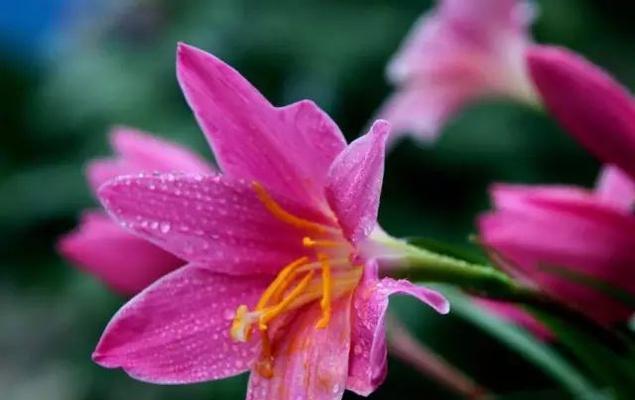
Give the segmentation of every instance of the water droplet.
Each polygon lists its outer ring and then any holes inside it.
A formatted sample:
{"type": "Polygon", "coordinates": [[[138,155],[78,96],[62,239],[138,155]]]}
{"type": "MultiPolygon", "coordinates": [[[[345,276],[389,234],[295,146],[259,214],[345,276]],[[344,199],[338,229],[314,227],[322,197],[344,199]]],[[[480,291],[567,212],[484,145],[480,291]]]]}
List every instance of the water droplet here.
{"type": "Polygon", "coordinates": [[[233,319],[235,316],[235,310],[231,309],[226,309],[223,314],[223,317],[227,320],[233,320],[233,319]]]}
{"type": "Polygon", "coordinates": [[[171,227],[169,222],[164,222],[160,224],[160,229],[161,233],[166,234],[170,231],[171,227]]]}
{"type": "Polygon", "coordinates": [[[361,354],[363,350],[361,346],[358,344],[356,344],[353,350],[355,355],[359,355],[361,354]]]}

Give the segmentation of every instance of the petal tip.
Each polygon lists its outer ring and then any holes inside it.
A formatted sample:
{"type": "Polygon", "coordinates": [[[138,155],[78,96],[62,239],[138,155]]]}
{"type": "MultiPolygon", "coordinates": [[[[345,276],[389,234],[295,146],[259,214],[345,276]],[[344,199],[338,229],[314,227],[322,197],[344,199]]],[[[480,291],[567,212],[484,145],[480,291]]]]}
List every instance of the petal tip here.
{"type": "Polygon", "coordinates": [[[75,259],[75,239],[77,232],[73,231],[65,234],[58,238],[57,242],[55,244],[55,248],[56,252],[66,259],[71,260],[75,259]]]}
{"type": "Polygon", "coordinates": [[[451,311],[451,307],[449,301],[446,300],[448,299],[443,299],[445,300],[441,303],[440,303],[438,308],[437,309],[438,312],[443,315],[447,315],[451,311]]]}
{"type": "Polygon", "coordinates": [[[391,129],[391,123],[388,121],[384,119],[376,119],[370,129],[373,133],[374,135],[378,135],[381,139],[386,139],[390,133],[391,129]]]}

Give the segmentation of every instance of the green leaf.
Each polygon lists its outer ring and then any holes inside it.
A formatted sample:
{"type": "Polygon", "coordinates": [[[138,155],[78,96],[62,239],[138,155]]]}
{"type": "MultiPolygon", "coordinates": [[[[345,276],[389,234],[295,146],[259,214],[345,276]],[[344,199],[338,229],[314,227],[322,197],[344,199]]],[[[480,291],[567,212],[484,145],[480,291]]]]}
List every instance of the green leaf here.
{"type": "Polygon", "coordinates": [[[485,312],[471,302],[469,298],[454,289],[443,287],[442,292],[447,297],[451,304],[453,312],[487,332],[517,352],[524,358],[535,365],[563,386],[577,399],[605,399],[606,397],[563,357],[546,344],[535,338],[517,326],[507,323],[492,315],[485,312]]]}
{"type": "Polygon", "coordinates": [[[585,332],[574,327],[565,321],[552,315],[536,311],[536,316],[550,328],[558,337],[563,345],[581,361],[584,365],[597,379],[611,388],[616,398],[621,399],[635,399],[635,354],[633,342],[628,344],[623,348],[617,349],[608,347],[585,332]]]}

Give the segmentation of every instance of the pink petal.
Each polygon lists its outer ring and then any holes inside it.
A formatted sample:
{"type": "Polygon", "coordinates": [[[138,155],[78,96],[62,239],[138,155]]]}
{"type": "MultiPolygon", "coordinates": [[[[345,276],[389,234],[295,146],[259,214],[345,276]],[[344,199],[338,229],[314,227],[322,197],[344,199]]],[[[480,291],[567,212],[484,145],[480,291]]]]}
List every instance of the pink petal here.
{"type": "Polygon", "coordinates": [[[96,160],[90,163],[87,169],[87,175],[92,188],[96,191],[105,182],[117,176],[143,172],[186,172],[208,174],[215,172],[212,166],[190,150],[177,144],[135,129],[124,127],[119,127],[112,130],[110,136],[111,144],[116,153],[116,158],[110,159],[96,160]]]}
{"type": "Polygon", "coordinates": [[[351,322],[350,315],[351,296],[347,296],[335,302],[329,325],[324,329],[316,329],[315,324],[322,315],[318,304],[314,304],[303,310],[284,332],[284,337],[275,343],[273,377],[269,379],[261,377],[256,371],[251,374],[247,398],[249,400],[273,399],[280,400],[310,399],[315,400],[340,400],[346,387],[349,354],[351,322]]]}
{"type": "Polygon", "coordinates": [[[577,140],[602,161],[616,165],[635,179],[635,103],[629,92],[605,72],[581,57],[564,49],[546,46],[534,46],[526,54],[532,78],[546,106],[556,117],[559,121],[577,140]]]}
{"type": "Polygon", "coordinates": [[[541,340],[549,340],[553,339],[553,335],[544,324],[543,324],[532,315],[521,307],[517,305],[483,298],[473,298],[475,303],[491,312],[497,316],[512,323],[516,324],[528,330],[541,340]]]}
{"type": "Polygon", "coordinates": [[[536,195],[527,198],[524,209],[520,204],[514,209],[507,209],[487,214],[479,220],[479,230],[483,243],[504,257],[507,262],[506,267],[550,293],[601,322],[609,323],[627,318],[632,312],[624,304],[620,304],[597,291],[582,285],[576,284],[544,268],[555,267],[566,268],[635,294],[635,281],[626,278],[632,276],[635,255],[632,250],[635,246],[635,217],[611,206],[581,198],[562,198],[536,195]]]}
{"type": "Polygon", "coordinates": [[[408,133],[416,134],[419,139],[426,141],[431,141],[437,138],[442,127],[450,117],[456,113],[470,100],[477,94],[470,86],[455,83],[445,82],[441,85],[429,84],[416,85],[414,84],[398,91],[388,99],[380,109],[378,116],[391,122],[393,132],[392,139],[396,139],[397,135],[408,133]]]}
{"type": "Polygon", "coordinates": [[[517,210],[523,211],[532,206],[537,201],[544,199],[548,199],[556,201],[571,201],[581,203],[595,204],[597,199],[592,192],[582,188],[573,186],[555,185],[518,185],[496,184],[491,187],[490,192],[494,204],[498,210],[514,211],[517,210]]]}
{"type": "Polygon", "coordinates": [[[224,173],[233,177],[259,181],[265,186],[285,196],[303,201],[320,201],[328,167],[336,156],[344,149],[346,143],[340,131],[333,121],[311,101],[302,101],[283,108],[275,108],[245,79],[235,70],[212,55],[181,43],[178,48],[177,74],[184,94],[197,119],[213,148],[219,164],[224,173]]]}
{"type": "Polygon", "coordinates": [[[326,189],[326,195],[330,206],[336,215],[346,237],[355,242],[368,236],[377,223],[378,208],[384,169],[385,144],[390,128],[389,124],[381,120],[374,123],[369,133],[351,143],[333,162],[328,173],[328,183],[326,189]]]}
{"type": "Polygon", "coordinates": [[[136,237],[124,231],[102,212],[89,212],[84,215],[78,229],[63,237],[58,244],[60,253],[83,269],[99,278],[121,294],[135,294],[163,275],[183,265],[183,261],[146,241],[136,237]]]}
{"type": "MultiPolygon", "coordinates": [[[[107,210],[128,229],[166,250],[188,261],[199,261],[211,266],[218,272],[234,274],[275,273],[286,264],[305,254],[301,239],[306,233],[274,217],[259,200],[253,188],[248,183],[217,176],[159,174],[150,176],[118,178],[102,186],[99,195],[107,210]]],[[[313,220],[318,219],[318,215],[311,215],[308,211],[280,198],[280,202],[285,209],[296,215],[305,216],[313,220]]]]}
{"type": "Polygon", "coordinates": [[[366,397],[375,390],[385,379],[386,371],[386,351],[384,318],[388,305],[388,298],[391,294],[398,293],[411,295],[432,307],[438,312],[444,314],[449,313],[449,305],[446,299],[437,292],[411,283],[406,280],[395,280],[385,277],[381,281],[371,278],[365,280],[356,290],[353,301],[353,316],[351,340],[351,351],[347,389],[366,397]]]}
{"type": "Polygon", "coordinates": [[[532,102],[534,97],[533,91],[525,70],[524,51],[530,41],[527,29],[533,17],[529,3],[518,0],[442,0],[435,10],[419,19],[388,67],[389,79],[402,87],[378,115],[394,124],[394,133],[413,133],[425,140],[434,139],[447,119],[465,104],[482,96],[501,95],[532,102]]]}
{"type": "Polygon", "coordinates": [[[595,192],[600,200],[628,212],[632,211],[635,204],[635,182],[618,168],[611,165],[604,167],[598,181],[595,192]]]}
{"type": "Polygon", "coordinates": [[[109,368],[122,368],[131,376],[142,381],[166,384],[183,384],[218,379],[238,374],[247,370],[259,352],[259,341],[257,337],[246,343],[235,343],[228,336],[232,318],[237,307],[242,304],[253,307],[267,285],[267,279],[259,277],[235,277],[215,273],[199,265],[188,265],[162,278],[131,300],[116,314],[108,325],[93,355],[93,360],[102,366],[109,368]]]}

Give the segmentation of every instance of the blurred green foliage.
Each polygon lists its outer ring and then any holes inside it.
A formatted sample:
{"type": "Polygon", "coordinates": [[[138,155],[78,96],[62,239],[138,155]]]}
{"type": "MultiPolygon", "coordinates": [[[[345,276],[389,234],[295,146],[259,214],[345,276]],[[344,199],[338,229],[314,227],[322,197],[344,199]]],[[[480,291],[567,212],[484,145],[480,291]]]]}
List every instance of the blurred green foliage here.
{"type": "MultiPolygon", "coordinates": [[[[219,55],[249,78],[275,104],[280,105],[311,97],[335,118],[350,140],[361,133],[390,89],[384,80],[384,66],[418,15],[430,7],[431,1],[346,0],[262,1],[250,0],[112,1],[104,13],[83,19],[68,29],[46,63],[33,65],[0,50],[0,122],[3,130],[0,142],[0,393],[7,399],[240,399],[244,394],[245,376],[218,383],[176,387],[153,386],[134,381],[121,372],[102,369],[90,362],[90,353],[109,317],[125,301],[60,259],[54,250],[56,237],[72,228],[81,209],[96,206],[81,174],[86,159],[108,154],[106,131],[113,124],[131,125],[185,143],[207,157],[212,157],[179,91],[175,76],[175,42],[185,41],[219,55]]],[[[426,148],[406,139],[388,156],[380,222],[393,235],[420,235],[462,244],[473,230],[474,217],[487,207],[487,186],[495,181],[537,183],[546,181],[592,186],[599,165],[543,114],[502,100],[471,105],[449,124],[437,146],[426,148]]],[[[545,375],[471,325],[452,315],[442,318],[408,299],[397,299],[391,307],[428,344],[486,386],[510,399],[536,398],[563,398],[564,394],[545,375]]],[[[538,41],[567,45],[608,69],[629,86],[635,87],[634,11],[627,3],[595,0],[543,0],[534,32],[538,41]]],[[[421,377],[396,360],[391,360],[389,379],[373,398],[452,397],[434,382],[421,377]]]]}

